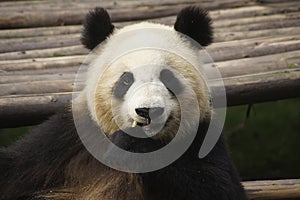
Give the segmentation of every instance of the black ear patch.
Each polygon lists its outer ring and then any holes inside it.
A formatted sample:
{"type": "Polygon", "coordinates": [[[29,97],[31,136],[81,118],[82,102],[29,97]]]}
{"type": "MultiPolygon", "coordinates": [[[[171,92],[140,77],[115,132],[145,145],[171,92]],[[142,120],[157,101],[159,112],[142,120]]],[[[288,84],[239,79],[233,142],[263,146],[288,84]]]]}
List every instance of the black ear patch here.
{"type": "Polygon", "coordinates": [[[204,10],[198,7],[192,6],[185,8],[181,10],[177,17],[176,21],[174,25],[175,30],[184,34],[192,38],[196,41],[202,46],[206,46],[212,43],[213,37],[213,32],[211,24],[211,19],[208,15],[207,11],[204,10]]]}
{"type": "Polygon", "coordinates": [[[91,50],[94,48],[103,41],[112,33],[114,29],[114,25],[112,24],[108,13],[105,9],[101,8],[98,7],[91,11],[87,14],[84,23],[84,28],[82,34],[81,41],[83,45],[87,48],[91,50]]]}

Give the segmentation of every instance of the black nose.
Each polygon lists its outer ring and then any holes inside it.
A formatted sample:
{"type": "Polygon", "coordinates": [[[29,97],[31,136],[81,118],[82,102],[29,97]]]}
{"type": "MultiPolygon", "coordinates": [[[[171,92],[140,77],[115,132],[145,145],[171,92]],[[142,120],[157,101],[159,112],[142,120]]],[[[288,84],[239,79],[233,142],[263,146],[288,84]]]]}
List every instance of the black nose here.
{"type": "Polygon", "coordinates": [[[139,108],[135,109],[136,113],[140,116],[144,118],[153,119],[157,118],[163,114],[164,112],[164,108],[160,107],[154,107],[150,108],[142,107],[144,108],[139,108]]]}

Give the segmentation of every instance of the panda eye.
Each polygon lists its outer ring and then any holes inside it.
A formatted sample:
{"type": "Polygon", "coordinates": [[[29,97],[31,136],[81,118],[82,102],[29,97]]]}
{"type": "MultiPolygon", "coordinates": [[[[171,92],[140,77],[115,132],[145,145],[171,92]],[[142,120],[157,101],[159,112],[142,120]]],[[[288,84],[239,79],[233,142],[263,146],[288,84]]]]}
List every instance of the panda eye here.
{"type": "Polygon", "coordinates": [[[122,83],[127,86],[131,85],[133,81],[133,76],[131,76],[131,73],[125,73],[122,77],[122,83]]]}
{"type": "Polygon", "coordinates": [[[177,95],[182,91],[182,87],[180,82],[174,75],[170,70],[166,69],[165,69],[161,71],[160,76],[160,80],[165,86],[173,95],[177,95]]]}
{"type": "Polygon", "coordinates": [[[122,98],[126,93],[132,84],[133,84],[134,80],[133,74],[129,72],[124,72],[126,73],[123,73],[119,80],[116,84],[113,92],[114,96],[118,98],[122,98]]]}

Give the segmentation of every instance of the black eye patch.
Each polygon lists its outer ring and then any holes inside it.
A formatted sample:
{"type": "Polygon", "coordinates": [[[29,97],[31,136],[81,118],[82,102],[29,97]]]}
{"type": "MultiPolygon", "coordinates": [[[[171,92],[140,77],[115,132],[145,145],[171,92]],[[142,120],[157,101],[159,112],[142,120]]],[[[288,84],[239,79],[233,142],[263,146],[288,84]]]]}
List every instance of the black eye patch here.
{"type": "Polygon", "coordinates": [[[174,75],[171,71],[167,69],[163,69],[160,73],[160,80],[170,92],[174,95],[178,95],[182,90],[182,86],[180,82],[174,75]]]}
{"type": "Polygon", "coordinates": [[[114,89],[113,93],[115,97],[120,99],[124,97],[124,96],[127,92],[129,88],[130,88],[134,81],[134,77],[132,73],[130,72],[125,72],[120,78],[116,84],[114,88],[114,89]]]}

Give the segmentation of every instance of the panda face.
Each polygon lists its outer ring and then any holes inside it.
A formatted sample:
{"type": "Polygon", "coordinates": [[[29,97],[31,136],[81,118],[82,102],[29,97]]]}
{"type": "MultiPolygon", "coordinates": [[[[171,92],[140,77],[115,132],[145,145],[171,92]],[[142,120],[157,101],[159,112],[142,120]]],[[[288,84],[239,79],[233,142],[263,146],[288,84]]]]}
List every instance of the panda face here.
{"type": "MultiPolygon", "coordinates": [[[[206,118],[210,112],[208,92],[202,78],[198,74],[190,63],[180,57],[168,52],[157,50],[138,50],[124,55],[107,65],[101,76],[97,76],[97,64],[90,72],[91,76],[90,83],[97,83],[94,87],[87,87],[87,98],[90,103],[89,108],[93,118],[105,133],[109,136],[120,130],[125,130],[133,126],[141,127],[146,135],[153,138],[166,141],[170,141],[176,134],[180,124],[185,124],[185,130],[192,126],[188,124],[193,120],[195,116],[191,114],[191,110],[181,110],[181,104],[190,105],[193,101],[192,97],[195,93],[199,104],[200,114],[200,118],[206,118]],[[188,118],[180,119],[183,111],[188,118]],[[97,81],[91,77],[97,77],[97,81]],[[181,103],[178,102],[181,98],[181,103]]],[[[88,86],[93,85],[88,82],[88,86]]]]}
{"type": "Polygon", "coordinates": [[[140,126],[149,137],[151,137],[162,131],[166,124],[172,113],[178,110],[179,106],[175,95],[179,95],[183,87],[179,80],[171,70],[173,69],[167,69],[162,66],[145,65],[145,66],[133,68],[128,71],[123,73],[115,84],[113,91],[113,97],[117,100],[116,104],[121,103],[121,110],[117,112],[121,119],[120,120],[123,128],[127,128],[134,125],[140,126]]]}

